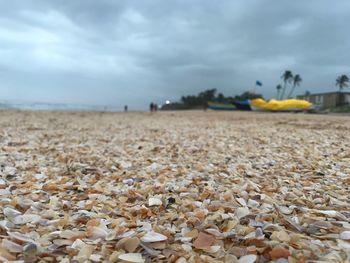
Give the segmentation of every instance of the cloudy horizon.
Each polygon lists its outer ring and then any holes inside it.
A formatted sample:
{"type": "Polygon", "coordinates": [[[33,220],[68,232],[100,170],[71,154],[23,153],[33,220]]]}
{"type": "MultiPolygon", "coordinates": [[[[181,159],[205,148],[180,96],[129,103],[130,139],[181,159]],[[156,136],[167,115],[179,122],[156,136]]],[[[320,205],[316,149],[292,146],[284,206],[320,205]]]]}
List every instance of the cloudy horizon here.
{"type": "Polygon", "coordinates": [[[17,0],[9,1],[0,0],[1,15],[0,20],[0,101],[17,100],[31,102],[66,103],[121,106],[128,103],[130,109],[145,109],[151,100],[160,104],[166,100],[179,100],[182,95],[196,94],[206,89],[215,88],[227,96],[231,96],[253,89],[256,79],[264,84],[256,90],[267,98],[274,98],[277,84],[282,83],[281,76],[286,69],[301,75],[303,81],[295,94],[302,94],[306,91],[321,92],[337,90],[334,80],[341,74],[350,74],[350,56],[347,51],[350,41],[347,31],[347,15],[350,10],[350,2],[345,0],[335,2],[323,0],[297,1],[278,1],[268,0],[236,1],[182,0],[168,1],[156,0],[134,1],[91,0],[57,1],[33,0],[21,1],[17,0]]]}

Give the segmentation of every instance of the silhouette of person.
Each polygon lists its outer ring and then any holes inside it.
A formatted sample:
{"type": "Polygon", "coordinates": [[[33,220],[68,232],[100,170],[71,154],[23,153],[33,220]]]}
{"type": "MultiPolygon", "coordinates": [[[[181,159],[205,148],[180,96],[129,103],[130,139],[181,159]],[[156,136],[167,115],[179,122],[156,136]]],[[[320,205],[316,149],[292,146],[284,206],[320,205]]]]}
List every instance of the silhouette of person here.
{"type": "Polygon", "coordinates": [[[126,104],[124,107],[124,112],[128,112],[128,106],[126,104]]]}
{"type": "Polygon", "coordinates": [[[154,110],[154,104],[155,103],[151,102],[150,107],[150,112],[153,112],[154,110]]]}

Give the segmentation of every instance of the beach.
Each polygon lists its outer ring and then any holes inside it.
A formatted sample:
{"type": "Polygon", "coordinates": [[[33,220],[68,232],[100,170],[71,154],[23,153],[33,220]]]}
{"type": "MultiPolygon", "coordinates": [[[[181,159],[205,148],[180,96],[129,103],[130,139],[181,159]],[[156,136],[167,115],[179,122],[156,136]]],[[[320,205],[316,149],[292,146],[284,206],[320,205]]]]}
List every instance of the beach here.
{"type": "Polygon", "coordinates": [[[146,113],[132,113],[18,111],[2,110],[0,114],[0,260],[23,260],[27,262],[122,262],[304,262],[324,261],[343,262],[350,259],[350,207],[349,203],[350,163],[350,117],[305,114],[237,112],[189,111],[146,113]]]}

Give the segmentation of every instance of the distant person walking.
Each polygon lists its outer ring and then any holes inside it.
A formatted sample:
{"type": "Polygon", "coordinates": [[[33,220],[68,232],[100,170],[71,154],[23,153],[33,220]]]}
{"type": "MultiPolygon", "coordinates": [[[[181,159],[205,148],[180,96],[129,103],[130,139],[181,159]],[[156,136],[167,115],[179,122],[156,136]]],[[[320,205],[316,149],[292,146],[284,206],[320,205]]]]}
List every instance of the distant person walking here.
{"type": "Polygon", "coordinates": [[[155,103],[151,102],[150,107],[150,112],[153,112],[154,110],[154,104],[155,103]]]}
{"type": "Polygon", "coordinates": [[[128,112],[128,106],[126,104],[124,107],[124,112],[128,112]]]}

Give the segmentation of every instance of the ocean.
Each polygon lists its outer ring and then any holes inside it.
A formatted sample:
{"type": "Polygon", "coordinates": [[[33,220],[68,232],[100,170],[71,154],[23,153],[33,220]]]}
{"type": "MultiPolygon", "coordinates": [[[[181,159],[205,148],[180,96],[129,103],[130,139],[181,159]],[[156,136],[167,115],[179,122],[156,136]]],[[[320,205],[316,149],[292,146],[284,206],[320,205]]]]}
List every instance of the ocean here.
{"type": "Polygon", "coordinates": [[[100,105],[87,105],[79,104],[47,103],[43,103],[39,102],[35,103],[19,102],[8,102],[4,101],[0,103],[0,109],[6,109],[29,110],[46,110],[51,111],[49,110],[56,111],[85,111],[108,112],[119,112],[124,111],[124,106],[100,105]]]}

